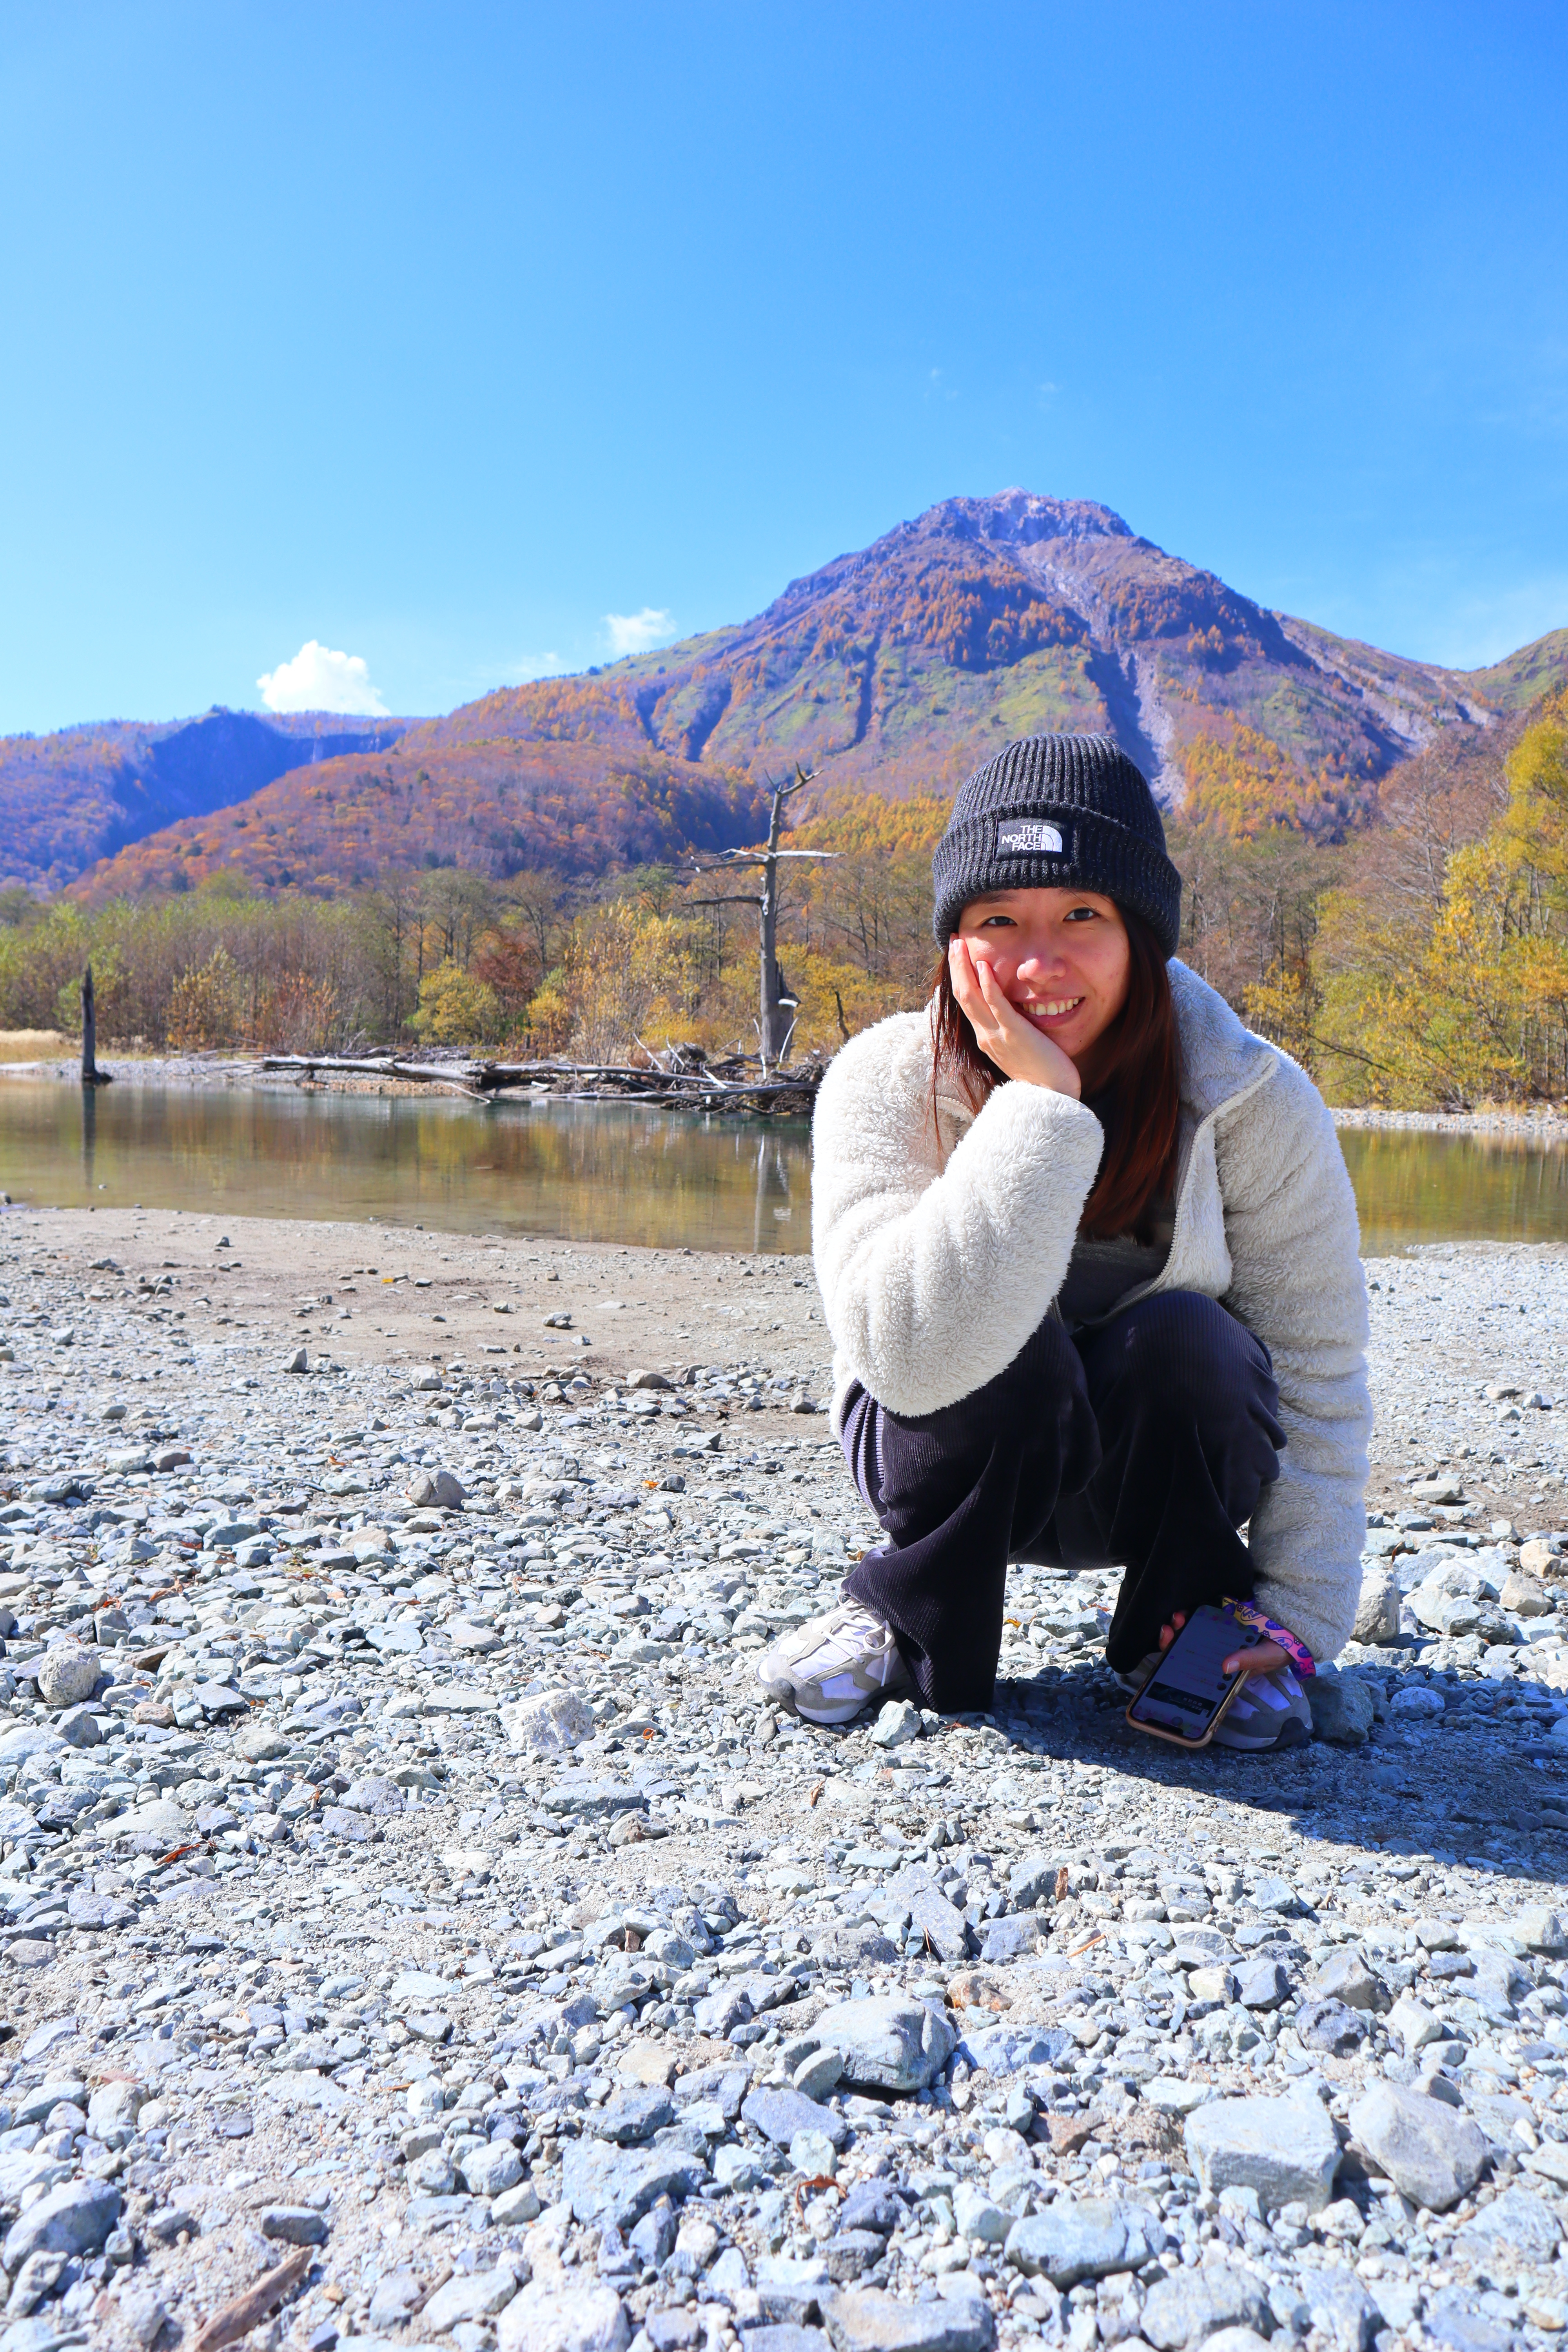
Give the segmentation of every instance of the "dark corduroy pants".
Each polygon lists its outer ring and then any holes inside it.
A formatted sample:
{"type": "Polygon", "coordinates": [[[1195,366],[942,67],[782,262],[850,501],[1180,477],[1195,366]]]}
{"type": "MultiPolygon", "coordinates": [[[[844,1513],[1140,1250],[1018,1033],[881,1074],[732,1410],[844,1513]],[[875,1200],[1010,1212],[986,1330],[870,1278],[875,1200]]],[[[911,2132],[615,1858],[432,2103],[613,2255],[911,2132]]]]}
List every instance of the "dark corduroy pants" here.
{"type": "Polygon", "coordinates": [[[1152,1651],[1172,1612],[1251,1595],[1255,1573],[1239,1531],[1279,1468],[1278,1392],[1267,1348],[1213,1299],[1191,1292],[1157,1293],[1100,1326],[1073,1334],[1047,1317],[1004,1373],[957,1403],[920,1418],[893,1414],[857,1385],[847,1405],[841,1441],[859,1488],[890,1539],[861,1559],[843,1588],[891,1625],[924,1703],[945,1712],[989,1709],[1000,1653],[1007,1564],[1014,1558],[1068,1568],[1118,1563],[1125,1571],[1107,1643],[1110,1664],[1125,1671],[1152,1651]]]}

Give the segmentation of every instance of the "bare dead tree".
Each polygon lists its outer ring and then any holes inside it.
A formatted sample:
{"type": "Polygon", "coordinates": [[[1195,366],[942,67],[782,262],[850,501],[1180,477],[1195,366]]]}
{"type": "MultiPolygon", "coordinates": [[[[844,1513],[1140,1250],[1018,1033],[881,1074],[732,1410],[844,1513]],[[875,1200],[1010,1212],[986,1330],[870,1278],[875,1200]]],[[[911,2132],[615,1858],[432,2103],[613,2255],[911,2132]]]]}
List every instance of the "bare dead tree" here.
{"type": "Polygon", "coordinates": [[[91,967],[89,962],[85,970],[81,986],[82,1039],[81,1067],[81,1085],[89,1088],[112,1082],[112,1074],[100,1070],[96,1063],[96,1021],[95,989],[91,967]]]}
{"type": "Polygon", "coordinates": [[[795,1000],[789,997],[775,948],[780,892],[779,866],[784,859],[829,859],[838,853],[781,848],[785,802],[815,780],[813,773],[797,766],[794,782],[771,785],[772,803],[767,843],[760,848],[726,850],[697,863],[689,871],[699,876],[761,866],[763,885],[759,893],[733,894],[695,900],[697,906],[749,905],[758,909],[760,929],[759,1038],[763,1074],[786,1061],[795,1024],[795,1000]]]}

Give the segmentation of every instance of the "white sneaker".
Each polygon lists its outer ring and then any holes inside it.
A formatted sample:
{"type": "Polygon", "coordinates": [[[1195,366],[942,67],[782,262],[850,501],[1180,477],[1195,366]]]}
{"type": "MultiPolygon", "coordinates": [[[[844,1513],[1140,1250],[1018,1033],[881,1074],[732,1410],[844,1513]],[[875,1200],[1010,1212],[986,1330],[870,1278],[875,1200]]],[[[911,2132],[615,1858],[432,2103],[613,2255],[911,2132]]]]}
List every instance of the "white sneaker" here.
{"type": "Polygon", "coordinates": [[[764,1654],[757,1667],[758,1678],[771,1700],[810,1722],[825,1725],[847,1724],[869,1705],[909,1693],[913,1685],[891,1630],[861,1603],[849,1599],[786,1633],[764,1654]]]}

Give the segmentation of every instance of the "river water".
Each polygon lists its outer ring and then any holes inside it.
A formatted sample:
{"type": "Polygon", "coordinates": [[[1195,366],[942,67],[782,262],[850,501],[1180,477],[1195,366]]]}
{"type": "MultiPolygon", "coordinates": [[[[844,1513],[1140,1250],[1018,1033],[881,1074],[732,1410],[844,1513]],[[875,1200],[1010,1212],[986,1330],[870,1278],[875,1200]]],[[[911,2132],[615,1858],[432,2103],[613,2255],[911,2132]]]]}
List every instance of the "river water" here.
{"type": "MultiPolygon", "coordinates": [[[[450,1231],[550,1235],[583,1241],[795,1254],[809,1249],[809,1139],[806,1125],[712,1119],[619,1105],[505,1101],[483,1108],[448,1097],[380,1097],[119,1085],[88,1096],[73,1085],[16,1077],[0,1081],[0,1188],[16,1201],[65,1206],[131,1204],[228,1214],[384,1221],[450,1231]]],[[[1510,1139],[1347,1129],[1341,1138],[1361,1209],[1364,1254],[1382,1255],[1421,1242],[1480,1238],[1530,1241],[1568,1240],[1568,1150],[1510,1139]]]]}

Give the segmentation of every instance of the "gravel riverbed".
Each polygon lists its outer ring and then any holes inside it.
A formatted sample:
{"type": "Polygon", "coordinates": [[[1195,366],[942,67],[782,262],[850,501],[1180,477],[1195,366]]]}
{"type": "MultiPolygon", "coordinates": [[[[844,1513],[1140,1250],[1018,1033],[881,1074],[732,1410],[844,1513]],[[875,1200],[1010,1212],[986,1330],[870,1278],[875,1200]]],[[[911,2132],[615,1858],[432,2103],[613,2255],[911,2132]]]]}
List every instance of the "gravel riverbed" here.
{"type": "Polygon", "coordinates": [[[1130,1731],[1101,1654],[1116,1575],[1016,1571],[995,1716],[939,1720],[900,1703],[845,1735],[797,1727],[761,1705],[753,1660],[773,1630],[818,1609],[873,1532],[827,1433],[822,1312],[804,1264],[136,1212],[5,1211],[0,1222],[0,2352],[97,2346],[455,2347],[466,2352],[979,2352],[996,2343],[1344,2347],[1544,2343],[1568,2323],[1568,1570],[1561,1557],[1568,1256],[1554,1249],[1439,1247],[1371,1265],[1378,1421],[1361,1636],[1314,1692],[1320,1738],[1286,1759],[1181,1754],[1130,1731]]]}

